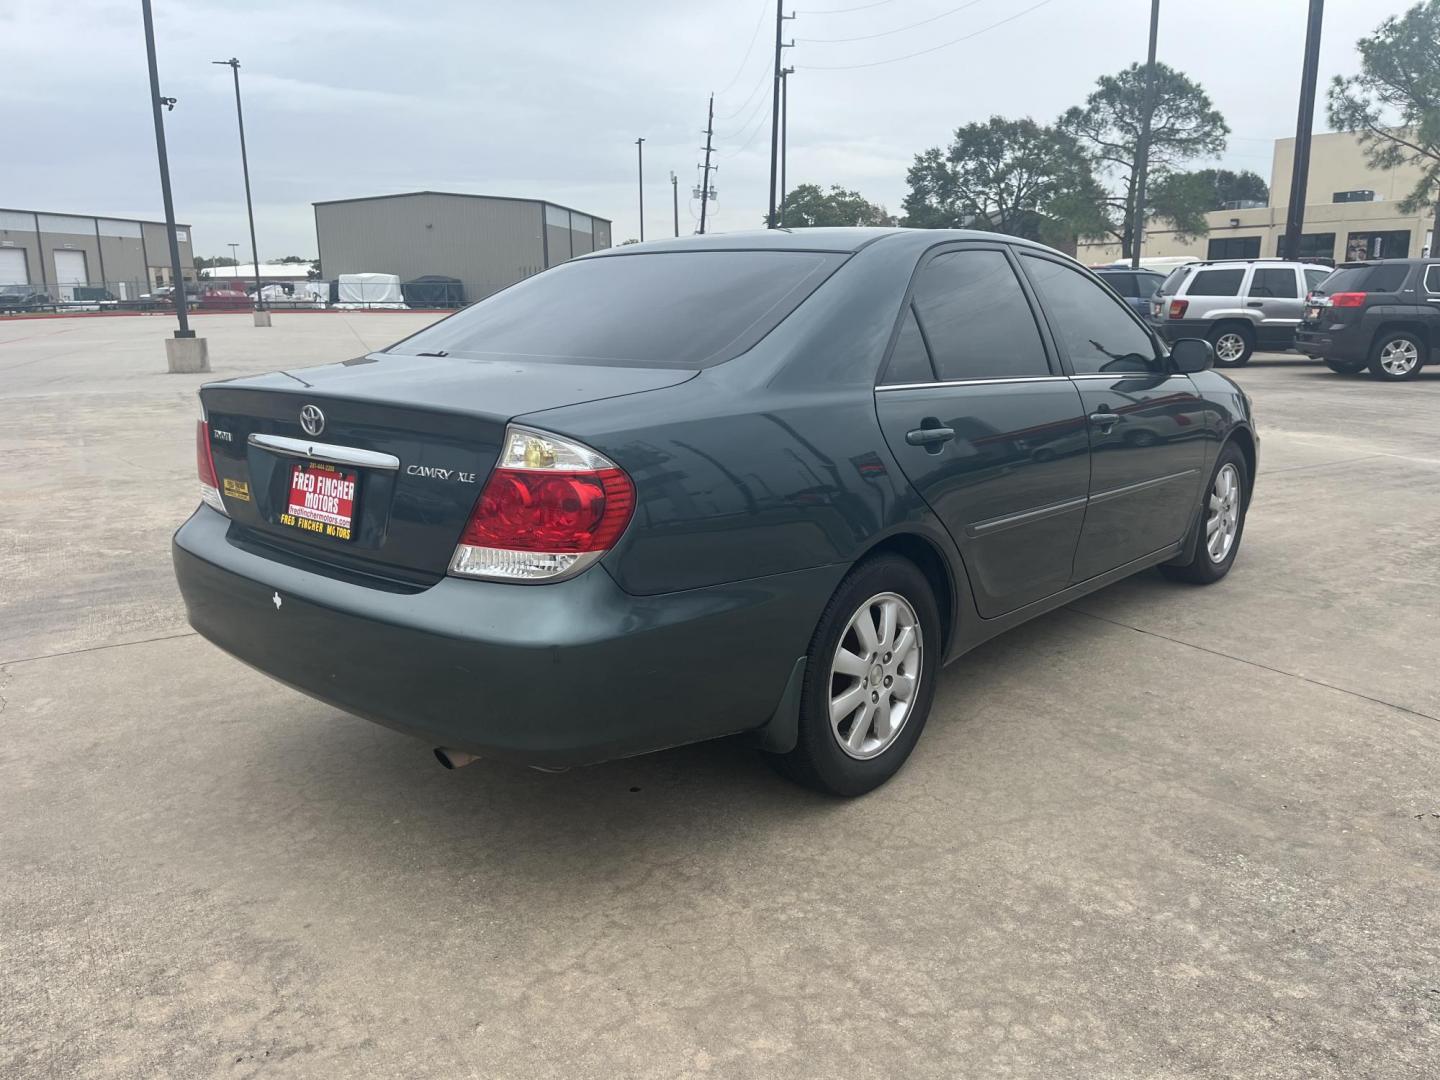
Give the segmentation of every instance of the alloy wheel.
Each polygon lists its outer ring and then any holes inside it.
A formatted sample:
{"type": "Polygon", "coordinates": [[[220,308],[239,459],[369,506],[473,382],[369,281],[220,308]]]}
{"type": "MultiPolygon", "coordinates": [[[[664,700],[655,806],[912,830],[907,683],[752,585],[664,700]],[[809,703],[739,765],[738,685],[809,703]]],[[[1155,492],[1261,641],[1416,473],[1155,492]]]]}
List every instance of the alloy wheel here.
{"type": "Polygon", "coordinates": [[[1419,352],[1414,342],[1404,338],[1398,338],[1385,344],[1380,351],[1379,362],[1384,371],[1393,376],[1404,376],[1409,374],[1419,362],[1419,352]]]}
{"type": "Polygon", "coordinates": [[[1233,547],[1239,528],[1241,505],[1241,488],[1238,471],[1233,464],[1227,463],[1217,473],[1209,500],[1209,510],[1206,526],[1206,547],[1210,560],[1217,564],[1224,562],[1233,547]]]}
{"type": "Polygon", "coordinates": [[[1217,337],[1214,344],[1215,354],[1220,361],[1229,363],[1238,361],[1243,355],[1245,350],[1245,340],[1241,334],[1232,331],[1221,334],[1217,337]]]}
{"type": "Polygon", "coordinates": [[[923,645],[921,624],[913,606],[901,595],[885,591],[866,600],[851,617],[837,644],[831,667],[829,685],[829,716],[832,732],[842,752],[853,758],[864,760],[878,756],[894,743],[909,717],[922,673],[923,645]]]}

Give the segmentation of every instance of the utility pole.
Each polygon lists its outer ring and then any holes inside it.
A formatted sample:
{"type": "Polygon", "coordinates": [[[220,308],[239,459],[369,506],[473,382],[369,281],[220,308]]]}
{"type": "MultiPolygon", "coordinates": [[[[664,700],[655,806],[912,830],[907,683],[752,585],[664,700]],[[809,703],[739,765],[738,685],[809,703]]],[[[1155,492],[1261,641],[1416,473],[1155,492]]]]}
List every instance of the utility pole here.
{"type": "Polygon", "coordinates": [[[238,75],[240,64],[237,58],[227,60],[211,62],[216,65],[231,66],[233,74],[245,191],[254,265],[255,291],[254,324],[258,326],[271,326],[269,314],[264,308],[253,212],[244,126],[238,75]]]}
{"type": "Polygon", "coordinates": [[[1318,72],[1318,63],[1323,15],[1323,0],[1310,0],[1304,55],[1286,228],[1283,247],[1283,257],[1293,260],[1298,257],[1303,226],[1312,135],[1314,104],[1318,72]]]}
{"type": "Polygon", "coordinates": [[[786,177],[786,169],[788,145],[788,76],[796,70],[792,66],[782,69],[781,76],[782,85],[781,102],[781,121],[779,178],[779,225],[783,227],[785,202],[787,190],[786,177]]]}
{"type": "Polygon", "coordinates": [[[643,142],[646,140],[642,137],[636,139],[637,155],[639,210],[639,241],[644,242],[644,219],[643,182],[643,142]]]}
{"type": "Polygon", "coordinates": [[[710,163],[713,145],[713,112],[714,96],[713,91],[710,95],[707,115],[706,142],[704,149],[705,156],[702,171],[702,181],[699,194],[701,205],[699,229],[699,234],[704,236],[706,227],[708,201],[710,197],[710,183],[709,179],[711,168],[710,163]]]}
{"type": "Polygon", "coordinates": [[[678,238],[679,234],[678,197],[678,178],[672,169],[670,173],[670,180],[672,187],[672,196],[674,231],[673,236],[678,238]]]}
{"type": "Polygon", "coordinates": [[[173,281],[173,294],[179,327],[172,338],[166,340],[167,361],[170,372],[209,372],[208,349],[205,339],[197,338],[188,321],[188,294],[182,268],[174,212],[164,128],[163,110],[174,108],[175,99],[164,97],[160,94],[151,0],[142,0],[142,13],[158,162],[166,222],[166,229],[173,281]]]}
{"type": "MultiPolygon", "coordinates": [[[[793,19],[794,15],[787,16],[783,14],[783,0],[776,0],[776,15],[774,55],[774,70],[772,94],[772,118],[769,193],[769,209],[767,217],[767,228],[775,228],[777,224],[777,176],[779,149],[780,104],[782,73],[782,49],[788,46],[782,40],[783,21],[793,19]]],[[[788,44],[793,46],[793,41],[788,44]]]]}
{"type": "Polygon", "coordinates": [[[1155,107],[1155,71],[1160,0],[1151,0],[1151,10],[1145,90],[1145,101],[1140,134],[1138,139],[1134,175],[1134,194],[1135,200],[1131,231],[1132,240],[1131,266],[1138,269],[1141,252],[1145,222],[1146,186],[1150,148],[1152,118],[1155,107]]]}

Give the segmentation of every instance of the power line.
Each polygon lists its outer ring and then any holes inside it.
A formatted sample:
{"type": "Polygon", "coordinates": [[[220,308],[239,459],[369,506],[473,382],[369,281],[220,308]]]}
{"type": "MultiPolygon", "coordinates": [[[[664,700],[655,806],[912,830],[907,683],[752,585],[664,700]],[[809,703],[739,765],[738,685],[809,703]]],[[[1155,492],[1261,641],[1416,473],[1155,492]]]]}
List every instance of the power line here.
{"type": "Polygon", "coordinates": [[[874,39],[889,36],[932,23],[976,5],[983,0],[969,0],[967,2],[926,19],[893,29],[871,34],[842,38],[813,39],[809,38],[796,38],[797,42],[815,44],[840,44],[874,39]]]}
{"type": "MultiPolygon", "coordinates": [[[[759,118],[750,129],[750,132],[739,149],[718,155],[722,160],[737,156],[752,143],[761,131],[766,127],[764,114],[758,107],[752,116],[752,120],[759,118]]],[[[740,138],[740,131],[733,136],[734,140],[740,138]]],[[[733,137],[724,135],[723,140],[728,141],[733,137]]],[[[723,138],[717,134],[716,138],[723,138]]],[[[745,130],[742,126],[741,133],[745,130]]]]}
{"type": "MultiPolygon", "coordinates": [[[[763,97],[757,98],[745,119],[738,123],[735,132],[727,132],[717,133],[717,137],[722,141],[726,141],[740,137],[743,132],[747,131],[754,120],[762,111],[763,107],[768,104],[763,97]]],[[[767,72],[767,79],[770,74],[767,72]]]]}
{"type": "Polygon", "coordinates": [[[874,0],[874,2],[852,7],[837,9],[815,10],[803,10],[795,12],[795,14],[812,15],[826,15],[843,14],[871,9],[892,2],[892,0],[874,0]]]}
{"type": "Polygon", "coordinates": [[[804,70],[828,70],[835,71],[874,67],[906,60],[936,52],[962,42],[972,39],[1015,20],[1052,2],[1052,0],[1039,0],[1039,2],[1013,15],[971,33],[925,49],[900,56],[865,63],[841,65],[796,65],[804,70]]]}
{"type": "Polygon", "coordinates": [[[731,113],[717,117],[716,119],[727,120],[732,118],[745,110],[760,89],[772,74],[767,68],[760,72],[760,77],[747,95],[743,103],[731,113]]]}
{"type": "Polygon", "coordinates": [[[717,92],[717,96],[723,96],[738,81],[753,50],[760,29],[764,22],[764,18],[768,7],[768,0],[761,0],[759,13],[751,39],[740,64],[730,82],[721,90],[717,92]]]}

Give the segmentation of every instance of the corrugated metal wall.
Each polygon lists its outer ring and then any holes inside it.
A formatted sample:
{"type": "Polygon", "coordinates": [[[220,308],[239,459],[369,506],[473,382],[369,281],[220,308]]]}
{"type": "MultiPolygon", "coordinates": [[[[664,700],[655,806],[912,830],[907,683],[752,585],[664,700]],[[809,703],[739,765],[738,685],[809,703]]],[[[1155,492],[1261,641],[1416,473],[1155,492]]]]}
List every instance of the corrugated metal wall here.
{"type": "MultiPolygon", "coordinates": [[[[117,284],[125,283],[128,300],[148,290],[154,279],[146,268],[162,268],[166,281],[170,278],[169,256],[163,224],[75,215],[59,215],[0,209],[0,247],[23,249],[30,284],[54,291],[59,276],[55,264],[55,252],[84,252],[86,275],[91,286],[106,286],[118,294],[117,284]]],[[[193,256],[188,226],[179,226],[182,269],[193,279],[193,256]]]]}

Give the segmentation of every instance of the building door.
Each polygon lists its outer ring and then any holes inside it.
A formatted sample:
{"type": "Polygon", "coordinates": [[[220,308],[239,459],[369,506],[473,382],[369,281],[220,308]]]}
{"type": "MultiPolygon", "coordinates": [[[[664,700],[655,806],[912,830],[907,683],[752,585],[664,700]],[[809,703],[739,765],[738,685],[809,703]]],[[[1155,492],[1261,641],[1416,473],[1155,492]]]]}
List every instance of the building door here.
{"type": "Polygon", "coordinates": [[[0,248],[0,286],[7,285],[22,285],[29,284],[28,269],[25,250],[17,248],[0,248]]]}
{"type": "Polygon", "coordinates": [[[53,252],[56,272],[56,279],[60,300],[70,301],[75,299],[75,286],[85,286],[88,282],[88,277],[85,252],[81,250],[65,249],[57,249],[53,252]]]}

